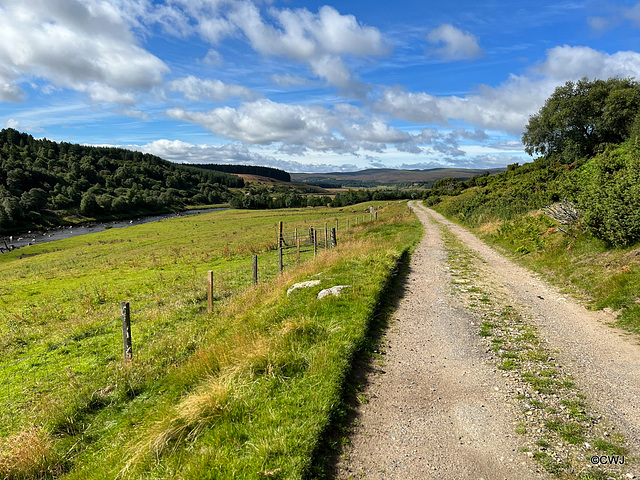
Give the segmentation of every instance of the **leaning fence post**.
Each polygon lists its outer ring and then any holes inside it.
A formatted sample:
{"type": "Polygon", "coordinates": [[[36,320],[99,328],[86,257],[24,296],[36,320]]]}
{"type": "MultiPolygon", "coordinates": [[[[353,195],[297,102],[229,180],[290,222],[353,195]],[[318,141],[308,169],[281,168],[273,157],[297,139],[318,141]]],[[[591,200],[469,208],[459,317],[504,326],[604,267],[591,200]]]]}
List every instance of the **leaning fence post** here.
{"type": "Polygon", "coordinates": [[[124,356],[125,360],[132,360],[132,341],[131,334],[130,311],[130,306],[129,302],[121,302],[122,325],[123,333],[123,344],[124,356]]]}
{"type": "Polygon", "coordinates": [[[280,274],[282,274],[284,268],[283,259],[283,249],[281,245],[278,250],[279,269],[280,274]]]}
{"type": "Polygon", "coordinates": [[[258,255],[254,253],[253,258],[252,266],[253,272],[253,285],[256,285],[258,282],[258,255]]]}
{"type": "Polygon", "coordinates": [[[331,244],[332,248],[336,247],[337,245],[337,233],[335,228],[332,228],[331,233],[331,244]]]}
{"type": "Polygon", "coordinates": [[[208,271],[207,274],[207,307],[208,313],[212,313],[213,311],[213,271],[208,271]]]}

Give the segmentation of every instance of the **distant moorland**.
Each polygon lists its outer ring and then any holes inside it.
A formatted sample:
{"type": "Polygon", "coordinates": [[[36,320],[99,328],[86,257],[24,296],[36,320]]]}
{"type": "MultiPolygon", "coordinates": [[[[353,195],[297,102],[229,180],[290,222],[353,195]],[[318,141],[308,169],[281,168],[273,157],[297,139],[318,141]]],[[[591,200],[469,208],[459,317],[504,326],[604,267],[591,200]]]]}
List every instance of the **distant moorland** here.
{"type": "Polygon", "coordinates": [[[295,173],[290,175],[293,181],[314,185],[326,188],[359,187],[371,188],[383,186],[391,186],[413,188],[429,188],[438,180],[445,178],[453,178],[459,180],[464,180],[486,172],[492,173],[503,172],[506,168],[497,168],[488,170],[455,168],[438,168],[423,170],[410,170],[381,168],[352,172],[316,173],[295,173]]]}

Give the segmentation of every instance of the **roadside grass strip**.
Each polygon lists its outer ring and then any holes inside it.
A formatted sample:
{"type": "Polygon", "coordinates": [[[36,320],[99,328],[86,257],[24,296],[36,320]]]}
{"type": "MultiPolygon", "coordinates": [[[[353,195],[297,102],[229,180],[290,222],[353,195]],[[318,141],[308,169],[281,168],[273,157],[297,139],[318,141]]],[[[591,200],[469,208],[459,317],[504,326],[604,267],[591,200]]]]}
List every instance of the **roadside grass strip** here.
{"type": "Polygon", "coordinates": [[[388,205],[378,221],[344,231],[337,246],[274,278],[224,296],[215,303],[214,313],[207,314],[202,294],[152,309],[148,332],[148,348],[135,354],[132,362],[113,360],[103,373],[87,381],[77,381],[75,393],[52,407],[52,415],[31,411],[32,423],[0,440],[0,478],[121,479],[304,479],[312,472],[315,452],[339,405],[354,355],[370,335],[370,324],[388,282],[402,256],[417,243],[423,230],[404,202],[388,205]],[[320,289],[349,284],[338,297],[317,298],[320,289]],[[287,289],[297,282],[320,280],[318,285],[287,294],[287,289]],[[157,340],[153,339],[154,324],[164,332],[157,340]]]}
{"type": "Polygon", "coordinates": [[[525,442],[522,452],[537,460],[544,469],[562,479],[591,479],[626,478],[627,466],[637,460],[627,456],[624,437],[589,405],[570,375],[547,346],[530,319],[483,275],[483,261],[444,226],[439,224],[448,255],[452,291],[455,298],[478,319],[478,333],[487,347],[488,360],[496,367],[496,372],[509,379],[512,386],[507,393],[507,400],[515,404],[520,412],[516,433],[522,435],[525,442]]]}

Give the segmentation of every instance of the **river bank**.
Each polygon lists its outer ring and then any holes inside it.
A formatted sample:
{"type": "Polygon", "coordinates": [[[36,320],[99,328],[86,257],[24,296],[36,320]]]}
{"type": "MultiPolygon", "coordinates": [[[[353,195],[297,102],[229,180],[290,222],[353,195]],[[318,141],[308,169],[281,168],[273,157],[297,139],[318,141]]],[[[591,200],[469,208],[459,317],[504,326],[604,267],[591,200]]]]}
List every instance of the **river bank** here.
{"type": "Polygon", "coordinates": [[[118,220],[106,222],[95,222],[70,226],[61,227],[44,231],[38,231],[34,230],[10,236],[7,236],[0,240],[0,253],[36,244],[44,243],[102,231],[113,228],[122,228],[182,216],[193,215],[215,211],[227,210],[228,206],[219,208],[212,208],[188,210],[177,213],[172,213],[139,217],[134,219],[118,220]]]}

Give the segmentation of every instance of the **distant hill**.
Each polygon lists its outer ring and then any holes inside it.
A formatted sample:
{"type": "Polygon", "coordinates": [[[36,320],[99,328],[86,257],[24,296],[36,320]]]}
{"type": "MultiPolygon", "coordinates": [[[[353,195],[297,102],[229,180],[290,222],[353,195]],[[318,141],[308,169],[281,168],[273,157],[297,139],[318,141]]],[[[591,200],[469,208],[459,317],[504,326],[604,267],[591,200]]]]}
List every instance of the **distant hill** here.
{"type": "Polygon", "coordinates": [[[226,173],[241,175],[255,175],[263,177],[271,178],[285,182],[291,182],[291,177],[289,173],[283,170],[270,167],[247,165],[223,164],[184,164],[190,166],[190,167],[223,172],[226,173]]]}
{"type": "Polygon", "coordinates": [[[491,174],[505,171],[507,168],[500,168],[484,170],[478,169],[434,168],[436,169],[420,170],[376,169],[370,169],[354,172],[310,173],[295,173],[291,175],[293,181],[319,186],[325,188],[356,187],[399,186],[429,188],[438,180],[444,178],[451,178],[463,180],[488,172],[491,174]]]}
{"type": "Polygon", "coordinates": [[[269,177],[259,176],[261,175],[243,174],[236,174],[244,180],[246,188],[254,184],[265,186],[277,187],[280,189],[290,189],[302,193],[329,194],[331,193],[324,188],[310,184],[308,184],[297,182],[284,181],[269,177]]]}

